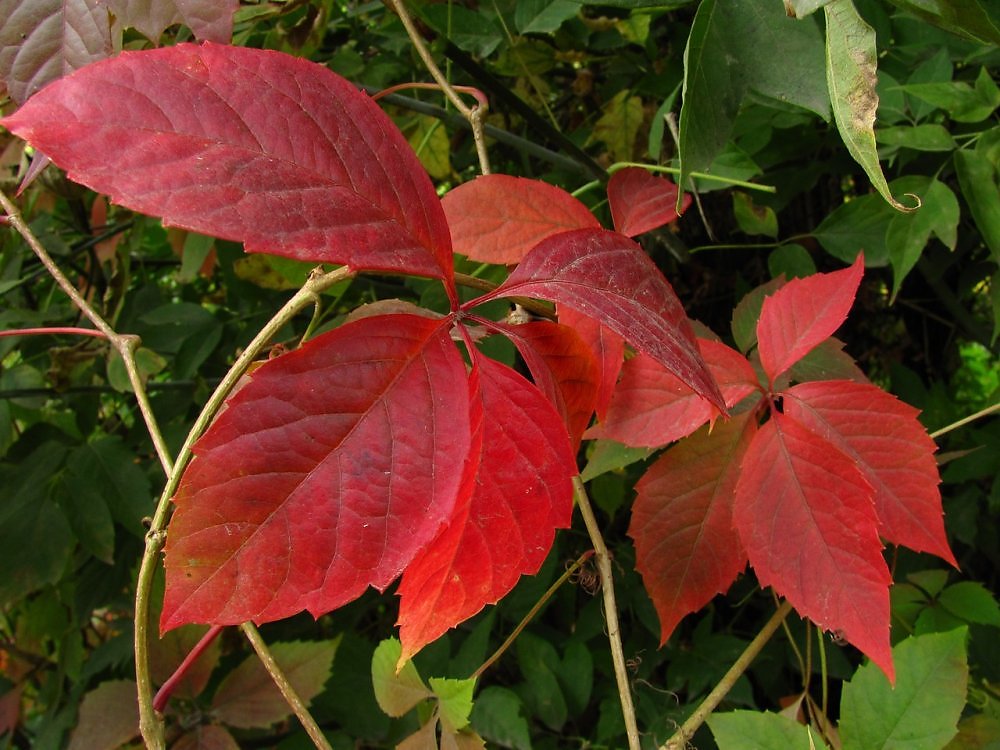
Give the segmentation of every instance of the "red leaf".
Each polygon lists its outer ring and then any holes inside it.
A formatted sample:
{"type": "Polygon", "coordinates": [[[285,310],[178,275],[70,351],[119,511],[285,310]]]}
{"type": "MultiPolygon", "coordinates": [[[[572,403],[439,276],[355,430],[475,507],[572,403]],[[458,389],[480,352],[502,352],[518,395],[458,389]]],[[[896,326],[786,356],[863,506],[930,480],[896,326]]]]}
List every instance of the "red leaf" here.
{"type": "Polygon", "coordinates": [[[313,340],[300,349],[260,365],[194,448],[195,456],[181,480],[166,546],[167,585],[161,627],[166,630],[188,622],[223,624],[281,619],[305,609],[318,616],[358,597],[369,584],[383,590],[451,516],[470,440],[465,366],[449,335],[449,323],[408,314],[359,319],[313,340]]]}
{"type": "Polygon", "coordinates": [[[536,385],[556,408],[568,430],[574,449],[578,448],[583,434],[593,416],[599,383],[596,363],[590,349],[572,328],[547,321],[539,321],[518,325],[497,324],[515,344],[527,364],[536,385]]]}
{"type": "Polygon", "coordinates": [[[2,124],[44,152],[72,178],[134,210],[163,217],[165,223],[244,243],[248,252],[267,252],[315,262],[342,263],[354,267],[443,278],[451,288],[452,258],[446,219],[431,183],[403,136],[371,99],[325,67],[278,52],[205,43],[129,53],[90,66],[47,87],[2,124]]]}
{"type": "Polygon", "coordinates": [[[623,338],[598,322],[578,312],[570,307],[559,305],[557,311],[560,322],[574,329],[592,351],[599,370],[599,384],[595,408],[598,419],[604,419],[609,404],[624,361],[625,342],[623,338]]]}
{"type": "Polygon", "coordinates": [[[656,266],[635,242],[618,233],[604,230],[583,229],[559,234],[542,241],[522,262],[499,288],[469,305],[478,304],[494,297],[535,296],[571,307],[605,325],[637,348],[660,362],[698,393],[724,411],[724,400],[699,353],[689,321],[672,288],[656,266]]]}
{"type": "Polygon", "coordinates": [[[564,231],[582,228],[599,228],[600,224],[584,204],[560,188],[541,181],[498,174],[482,175],[448,192],[442,202],[451,232],[454,251],[476,261],[498,264],[518,264],[532,248],[545,238],[564,231]]]}
{"type": "Polygon", "coordinates": [[[743,459],[741,474],[736,488],[733,513],[734,522],[760,584],[772,587],[802,614],[824,629],[837,631],[867,655],[892,679],[894,675],[889,638],[889,585],[892,579],[881,553],[872,488],[850,458],[793,419],[775,412],[759,431],[743,459]]]}
{"type": "Polygon", "coordinates": [[[233,15],[240,5],[237,0],[103,0],[101,1],[113,10],[118,21],[122,26],[134,28],[156,44],[165,29],[173,24],[183,24],[189,27],[197,38],[228,45],[232,37],[233,15]]]}
{"type": "MultiPolygon", "coordinates": [[[[674,221],[680,216],[676,210],[678,187],[670,180],[653,174],[640,167],[629,167],[615,172],[610,179],[606,190],[614,226],[617,231],[630,237],[636,236],[674,221]]],[[[686,210],[692,199],[690,195],[684,195],[682,211],[686,210]]]]}
{"type": "Polygon", "coordinates": [[[471,494],[441,534],[405,570],[398,591],[401,598],[399,621],[404,660],[428,643],[509,592],[521,575],[536,573],[551,547],[556,529],[569,526],[572,512],[572,476],[577,473],[575,459],[559,416],[538,390],[506,366],[478,355],[470,382],[474,431],[473,450],[479,450],[478,463],[467,479],[471,494]]]}
{"type": "MultiPolygon", "coordinates": [[[[625,362],[605,419],[590,429],[585,436],[589,439],[610,439],[637,447],[659,447],[689,435],[712,418],[713,406],[697,395],[685,384],[651,357],[640,354],[625,362]]],[[[723,344],[698,338],[698,346],[729,408],[760,388],[751,366],[743,356],[723,344]]]]}
{"type": "Polygon", "coordinates": [[[840,271],[791,280],[764,301],[757,327],[757,339],[762,366],[771,383],[780,375],[821,342],[831,336],[844,321],[852,304],[864,270],[863,254],[859,254],[857,259],[851,267],[840,271]]]}
{"type": "Polygon", "coordinates": [[[755,431],[753,412],[748,411],[719,425],[713,430],[703,429],[664,453],[637,483],[629,534],[636,546],[636,566],[657,610],[661,626],[661,645],[667,641],[678,623],[684,616],[705,606],[715,594],[725,592],[748,561],[732,522],[732,500],[741,460],[755,431]]]}
{"type": "Polygon", "coordinates": [[[937,465],[933,456],[937,447],[918,420],[918,411],[873,385],[838,380],[800,384],[784,392],[784,412],[834,445],[852,460],[875,491],[875,505],[881,536],[890,542],[935,555],[958,567],[945,536],[937,465]]]}
{"type": "Polygon", "coordinates": [[[21,104],[51,82],[94,61],[108,57],[112,52],[111,24],[107,9],[87,0],[14,0],[0,5],[0,78],[12,100],[21,104]]]}

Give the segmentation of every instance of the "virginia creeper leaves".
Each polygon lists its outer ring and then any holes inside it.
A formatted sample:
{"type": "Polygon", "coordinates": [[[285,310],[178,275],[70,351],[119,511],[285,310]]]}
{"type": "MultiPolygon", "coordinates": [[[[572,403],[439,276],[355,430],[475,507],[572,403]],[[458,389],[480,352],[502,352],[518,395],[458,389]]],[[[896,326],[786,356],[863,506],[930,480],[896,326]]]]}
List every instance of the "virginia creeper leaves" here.
{"type": "Polygon", "coordinates": [[[451,467],[462,466],[469,449],[468,409],[464,365],[449,336],[449,324],[419,316],[395,315],[361,319],[315,339],[303,347],[260,366],[194,447],[195,456],[174,499],[176,507],[165,552],[168,583],[161,623],[164,630],[190,621],[222,624],[279,619],[306,609],[318,616],[358,597],[368,585],[386,588],[451,515],[460,480],[451,467]]]}
{"type": "MultiPolygon", "coordinates": [[[[679,215],[676,205],[678,201],[678,187],[668,179],[652,174],[641,168],[631,167],[616,171],[610,179],[607,188],[608,200],[615,229],[626,236],[633,237],[669,223],[677,219],[679,215]]],[[[686,210],[693,198],[686,194],[681,202],[681,211],[686,210]]]]}
{"type": "Polygon", "coordinates": [[[205,43],[129,53],[96,63],[45,88],[2,124],[41,150],[74,179],[130,208],[162,217],[165,223],[244,243],[249,252],[268,252],[304,260],[436,277],[452,283],[452,255],[445,217],[431,183],[401,133],[367,96],[324,67],[275,52],[205,43]]]}

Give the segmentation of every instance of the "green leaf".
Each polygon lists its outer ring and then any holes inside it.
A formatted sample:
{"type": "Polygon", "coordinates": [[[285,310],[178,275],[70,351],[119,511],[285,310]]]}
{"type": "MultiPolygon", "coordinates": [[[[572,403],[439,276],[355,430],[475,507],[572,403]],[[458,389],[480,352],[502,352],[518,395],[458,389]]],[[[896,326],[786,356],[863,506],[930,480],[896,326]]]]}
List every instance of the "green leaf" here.
{"type": "Polygon", "coordinates": [[[473,706],[473,695],[476,684],[476,678],[462,679],[428,678],[430,687],[438,701],[440,719],[444,730],[453,734],[458,732],[469,724],[469,719],[473,706]]]}
{"type": "Polygon", "coordinates": [[[517,638],[516,645],[519,667],[526,681],[519,686],[519,691],[528,709],[553,731],[559,731],[568,719],[568,709],[557,676],[560,670],[560,659],[552,643],[530,633],[524,632],[517,638]]]}
{"type": "Polygon", "coordinates": [[[789,243],[776,248],[768,255],[768,269],[773,279],[783,275],[786,279],[807,277],[817,272],[816,266],[808,250],[802,245],[795,243],[789,243]]]}
{"type": "Polygon", "coordinates": [[[66,453],[65,448],[55,442],[45,442],[16,466],[7,464],[0,466],[0,571],[0,607],[6,607],[45,585],[57,582],[61,577],[71,557],[75,541],[66,518],[52,498],[56,477],[62,466],[66,453]]]}
{"type": "Polygon", "coordinates": [[[537,33],[550,34],[558,30],[565,21],[578,15],[580,11],[580,5],[570,0],[519,0],[516,5],[515,18],[515,25],[521,34],[537,33]]]}
{"type": "Polygon", "coordinates": [[[938,598],[938,604],[962,620],[972,623],[1000,626],[1000,607],[992,593],[981,584],[973,581],[963,581],[947,587],[938,598]]]}
{"type": "Polygon", "coordinates": [[[826,76],[836,124],[849,153],[862,167],[879,193],[897,210],[906,212],[913,210],[893,198],[879,163],[874,133],[874,125],[878,102],[875,90],[877,82],[877,56],[875,32],[859,15],[851,0],[834,0],[824,7],[826,22],[826,76]]]}
{"type": "Polygon", "coordinates": [[[953,155],[958,181],[963,195],[969,207],[970,212],[995,262],[1000,264],[1000,175],[994,165],[977,150],[975,151],[959,150],[953,155]]]}
{"type": "Polygon", "coordinates": [[[801,19],[813,13],[832,0],[784,0],[786,14],[796,18],[801,19]]]}
{"type": "Polygon", "coordinates": [[[978,714],[962,719],[958,726],[959,731],[957,735],[943,750],[1000,750],[1000,718],[984,714],[978,714]]]}
{"type": "Polygon", "coordinates": [[[214,246],[215,238],[194,232],[188,232],[183,241],[181,267],[177,274],[177,281],[182,284],[189,284],[196,279],[206,259],[214,246]]]}
{"type": "MultiPolygon", "coordinates": [[[[221,681],[213,697],[212,708],[215,715],[222,723],[239,728],[265,728],[290,716],[293,712],[256,654],[251,654],[221,681]]],[[[333,660],[340,641],[339,637],[331,640],[283,642],[271,644],[269,648],[275,660],[294,690],[306,705],[321,692],[330,675],[333,660]]]]}
{"type": "Polygon", "coordinates": [[[871,663],[861,667],[843,690],[840,728],[843,750],[876,750],[892,748],[911,750],[940,750],[957,732],[956,726],[965,704],[968,676],[965,651],[966,629],[960,628],[952,631],[908,638],[893,649],[893,658],[896,668],[896,685],[892,687],[879,668],[871,663]]]}
{"type": "Polygon", "coordinates": [[[865,267],[879,267],[889,264],[889,256],[885,238],[890,223],[896,214],[877,194],[868,194],[849,200],[829,213],[812,233],[828,253],[847,263],[852,263],[861,249],[865,252],[865,267]]]}
{"type": "Polygon", "coordinates": [[[599,141],[606,145],[613,159],[618,162],[632,160],[635,143],[644,115],[644,111],[641,98],[637,96],[630,96],[628,90],[621,90],[604,105],[602,115],[595,124],[588,143],[599,141]]]}
{"type": "Polygon", "coordinates": [[[575,716],[583,713],[587,707],[592,693],[594,678],[593,658],[589,649],[579,640],[571,640],[565,648],[558,677],[569,707],[575,716]]]}
{"type": "Polygon", "coordinates": [[[976,41],[1000,45],[1000,23],[993,0],[888,0],[895,6],[943,29],[976,41]]]}
{"type": "MultiPolygon", "coordinates": [[[[147,382],[149,377],[163,371],[168,361],[154,351],[145,347],[140,347],[133,353],[140,380],[143,384],[147,382]]],[[[112,349],[109,354],[107,369],[108,382],[115,390],[124,393],[134,392],[129,379],[125,365],[117,349],[112,349]]]]}
{"type": "Polygon", "coordinates": [[[398,639],[391,638],[382,641],[375,650],[372,659],[372,677],[374,690],[377,702],[384,712],[390,716],[397,717],[404,715],[420,702],[434,696],[432,691],[425,685],[412,661],[407,661],[397,669],[402,650],[398,639]]]}
{"type": "Polygon", "coordinates": [[[58,480],[61,486],[57,494],[59,506],[65,515],[71,530],[83,548],[98,559],[109,565],[113,563],[115,534],[114,523],[100,487],[91,477],[75,475],[71,477],[67,470],[58,474],[58,480]]]}
{"type": "Polygon", "coordinates": [[[733,336],[739,350],[745,354],[757,344],[756,327],[761,311],[764,299],[785,284],[785,278],[779,277],[758,287],[746,294],[736,306],[733,313],[731,328],[733,336]]]}
{"type": "Polygon", "coordinates": [[[70,736],[68,750],[114,750],[139,734],[139,716],[136,685],[135,681],[115,680],[103,682],[83,696],[79,709],[79,721],[70,736]]]}
{"type": "Polygon", "coordinates": [[[781,715],[768,712],[744,711],[711,714],[707,721],[720,750],[775,750],[780,747],[784,750],[813,750],[822,745],[821,739],[811,737],[809,728],[781,715]]]}
{"type": "MultiPolygon", "coordinates": [[[[903,178],[909,180],[907,184],[912,186],[908,192],[922,196],[922,207],[912,213],[896,215],[890,222],[886,232],[885,240],[893,273],[892,300],[896,296],[904,279],[916,263],[932,235],[936,236],[952,251],[957,241],[957,230],[960,214],[958,202],[953,192],[946,185],[932,178],[923,189],[919,183],[928,178],[903,178]]],[[[899,184],[902,180],[893,183],[899,184]]]]}
{"type": "Polygon", "coordinates": [[[941,152],[954,150],[957,146],[949,131],[941,125],[932,123],[913,126],[903,126],[882,128],[876,132],[876,139],[880,144],[908,148],[920,151],[941,152]]]}
{"type": "Polygon", "coordinates": [[[583,481],[588,482],[605,473],[622,469],[631,464],[646,458],[651,454],[652,450],[647,448],[635,448],[610,440],[595,440],[589,444],[593,446],[586,465],[580,477],[583,481]]]}
{"type": "Polygon", "coordinates": [[[907,84],[901,87],[905,92],[944,110],[956,122],[970,123],[980,122],[990,116],[1000,105],[1000,88],[995,84],[986,68],[982,67],[974,85],[961,81],[907,84]]]}
{"type": "Polygon", "coordinates": [[[815,112],[825,119],[829,119],[829,101],[823,85],[822,37],[816,22],[790,20],[776,2],[760,2],[756,0],[705,0],[699,5],[688,39],[684,55],[684,79],[679,130],[680,184],[687,185],[691,172],[708,170],[727,142],[742,101],[749,91],[815,112]],[[775,60],[795,60],[795,65],[775,64],[775,60]]]}
{"type": "Polygon", "coordinates": [[[507,688],[496,686],[490,686],[482,690],[476,699],[472,714],[472,723],[476,730],[487,739],[499,746],[521,750],[531,750],[531,743],[527,721],[522,714],[523,704],[517,694],[507,688]]]}
{"type": "Polygon", "coordinates": [[[148,478],[135,462],[133,454],[118,436],[106,435],[77,448],[71,453],[67,462],[67,480],[79,495],[81,503],[105,504],[114,520],[140,539],[144,534],[142,519],[153,511],[152,489],[148,478]]]}
{"type": "Polygon", "coordinates": [[[493,21],[483,14],[452,3],[423,6],[420,16],[437,32],[448,39],[460,49],[478,57],[486,57],[493,53],[504,40],[504,33],[493,21]]]}
{"type": "Polygon", "coordinates": [[[407,138],[424,168],[434,178],[440,180],[450,178],[452,171],[450,156],[451,144],[446,129],[441,121],[435,117],[421,115],[415,118],[415,127],[407,131],[407,138]]]}
{"type": "Polygon", "coordinates": [[[755,204],[751,196],[746,193],[733,191],[733,211],[740,230],[749,235],[761,235],[776,238],[778,234],[778,226],[776,214],[770,206],[760,206],[755,204]]]}

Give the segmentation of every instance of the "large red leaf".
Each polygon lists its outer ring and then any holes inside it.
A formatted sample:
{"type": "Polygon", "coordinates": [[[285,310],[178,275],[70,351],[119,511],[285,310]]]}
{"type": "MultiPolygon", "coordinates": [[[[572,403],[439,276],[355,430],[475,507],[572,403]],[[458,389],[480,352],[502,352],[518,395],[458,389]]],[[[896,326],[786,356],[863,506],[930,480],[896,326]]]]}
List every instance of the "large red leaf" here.
{"type": "Polygon", "coordinates": [[[48,86],[2,124],[44,152],[72,178],[135,210],[163,217],[165,223],[245,243],[247,251],[275,253],[303,260],[443,278],[451,287],[452,257],[446,220],[431,183],[402,134],[369,97],[325,67],[278,52],[205,43],[128,53],[94,64],[48,86]]]}
{"type": "Polygon", "coordinates": [[[108,57],[112,52],[111,26],[108,10],[92,0],[0,0],[0,71],[0,77],[13,101],[22,103],[49,83],[92,62],[108,57]]]}
{"type": "Polygon", "coordinates": [[[476,304],[495,297],[524,296],[544,298],[572,308],[601,323],[665,366],[700,395],[725,411],[724,400],[700,355],[690,323],[674,291],[657,267],[634,241],[616,232],[592,229],[581,229],[552,236],[537,245],[498,289],[470,304],[476,304]]]}
{"type": "Polygon", "coordinates": [[[776,412],[758,433],[743,459],[741,474],[735,490],[733,520],[759,581],[788,599],[798,611],[824,629],[833,630],[864,652],[892,678],[893,670],[889,637],[889,572],[881,553],[872,488],[852,460],[825,440],[787,416],[776,412]]]}
{"type": "Polygon", "coordinates": [[[198,442],[175,497],[176,509],[169,527],[166,548],[167,585],[161,626],[164,630],[189,622],[223,624],[280,619],[305,609],[318,616],[358,597],[369,584],[383,590],[436,534],[452,513],[470,440],[465,366],[449,335],[449,324],[415,315],[390,315],[358,320],[312,340],[302,348],[261,365],[198,442]]]}
{"type": "Polygon", "coordinates": [[[859,254],[857,259],[851,267],[840,271],[815,275],[790,281],[764,301],[757,327],[757,338],[761,362],[768,379],[772,382],[812,349],[833,334],[845,320],[852,304],[864,270],[863,254],[859,254]]]}
{"type": "Polygon", "coordinates": [[[581,228],[597,228],[601,225],[584,204],[560,188],[541,181],[499,174],[488,174],[463,184],[447,193],[441,201],[447,217],[455,252],[477,261],[498,264],[517,264],[541,240],[564,231],[581,228]]]}
{"type": "Polygon", "coordinates": [[[595,409],[598,419],[604,419],[624,361],[625,343],[622,337],[605,326],[570,307],[559,305],[557,309],[559,321],[575,330],[585,343],[590,347],[598,367],[598,391],[595,405],[595,409]]]}
{"type": "Polygon", "coordinates": [[[680,619],[706,605],[715,594],[725,592],[748,561],[732,521],[732,502],[741,459],[754,435],[756,424],[752,411],[748,411],[717,426],[711,431],[706,427],[664,453],[637,483],[629,534],[636,546],[636,565],[658,613],[661,626],[661,645],[668,640],[680,619]]]}
{"type": "Polygon", "coordinates": [[[189,27],[198,39],[225,44],[231,41],[233,22],[233,15],[239,6],[238,0],[100,0],[114,10],[116,18],[122,26],[133,27],[156,44],[165,29],[173,24],[183,24],[189,27]]]}
{"type": "Polygon", "coordinates": [[[572,509],[572,477],[576,472],[575,459],[560,418],[546,398],[531,384],[502,364],[477,355],[470,386],[474,427],[480,435],[472,444],[479,447],[478,465],[468,480],[473,492],[438,538],[415,558],[404,573],[398,591],[401,597],[399,621],[404,660],[449,629],[507,594],[522,575],[536,573],[551,547],[556,529],[570,525],[572,509]]]}
{"type": "MultiPolygon", "coordinates": [[[[655,175],[640,167],[629,167],[615,172],[610,179],[607,188],[608,201],[616,231],[631,237],[647,232],[676,220],[679,216],[676,208],[678,192],[678,186],[668,179],[655,175]]],[[[682,210],[686,210],[692,200],[691,196],[686,194],[683,200],[682,210]]]]}
{"type": "MultiPolygon", "coordinates": [[[[637,447],[659,447],[689,435],[712,418],[714,408],[657,361],[644,354],[639,354],[625,362],[605,419],[585,433],[588,439],[609,439],[637,447]]],[[[740,354],[723,344],[699,338],[698,343],[700,351],[719,386],[727,407],[731,407],[759,388],[756,376],[748,361],[740,354]]]]}
{"type": "Polygon", "coordinates": [[[784,412],[823,437],[852,459],[875,491],[875,505],[881,536],[891,542],[936,555],[958,567],[945,535],[937,465],[933,455],[937,447],[918,420],[919,411],[873,385],[842,380],[801,383],[784,393],[784,412]]]}
{"type": "Polygon", "coordinates": [[[574,448],[578,446],[594,412],[599,384],[597,366],[590,348],[571,327],[546,321],[537,321],[519,325],[496,324],[513,342],[524,359],[537,386],[556,408],[566,425],[574,448]]]}

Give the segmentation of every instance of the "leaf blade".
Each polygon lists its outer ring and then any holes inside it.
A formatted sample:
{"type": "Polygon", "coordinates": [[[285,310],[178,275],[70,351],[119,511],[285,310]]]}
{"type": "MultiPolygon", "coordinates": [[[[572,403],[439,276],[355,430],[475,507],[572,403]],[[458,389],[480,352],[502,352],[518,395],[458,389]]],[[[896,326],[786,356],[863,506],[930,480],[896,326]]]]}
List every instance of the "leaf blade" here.
{"type": "Polygon", "coordinates": [[[615,230],[632,238],[676,220],[691,203],[692,198],[688,193],[680,198],[678,185],[663,177],[652,174],[639,167],[630,167],[613,172],[606,189],[615,230]],[[676,206],[678,202],[682,205],[679,211],[676,206]]]}

